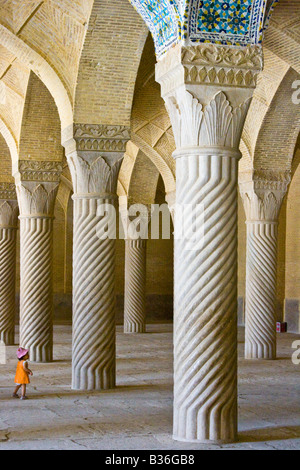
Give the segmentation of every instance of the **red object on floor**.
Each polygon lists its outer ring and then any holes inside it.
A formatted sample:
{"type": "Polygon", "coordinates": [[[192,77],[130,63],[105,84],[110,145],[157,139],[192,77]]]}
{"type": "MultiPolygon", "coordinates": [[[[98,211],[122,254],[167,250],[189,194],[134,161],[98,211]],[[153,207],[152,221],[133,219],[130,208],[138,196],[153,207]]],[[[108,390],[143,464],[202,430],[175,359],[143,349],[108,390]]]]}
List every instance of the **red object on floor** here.
{"type": "Polygon", "coordinates": [[[276,325],[276,331],[280,333],[287,332],[287,323],[285,322],[277,322],[276,325]]]}

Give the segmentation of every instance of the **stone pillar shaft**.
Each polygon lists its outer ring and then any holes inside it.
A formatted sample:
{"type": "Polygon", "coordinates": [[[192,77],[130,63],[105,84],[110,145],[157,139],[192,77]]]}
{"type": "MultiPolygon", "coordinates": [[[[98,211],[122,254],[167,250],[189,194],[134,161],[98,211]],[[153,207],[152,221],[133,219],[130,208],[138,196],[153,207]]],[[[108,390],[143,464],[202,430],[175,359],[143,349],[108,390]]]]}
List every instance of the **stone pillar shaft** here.
{"type": "Polygon", "coordinates": [[[124,333],[144,333],[146,329],[146,248],[147,244],[146,240],[141,239],[133,240],[129,239],[125,241],[125,289],[124,312],[124,333]]]}
{"type": "Polygon", "coordinates": [[[245,348],[245,358],[250,359],[254,358],[261,359],[276,359],[276,313],[275,309],[276,295],[277,259],[277,235],[278,231],[276,222],[259,222],[261,223],[247,221],[247,252],[246,275],[246,293],[245,348]]]}
{"type": "Polygon", "coordinates": [[[53,331],[52,268],[53,246],[53,221],[51,217],[20,217],[20,238],[21,242],[20,257],[20,344],[29,350],[30,360],[36,362],[50,362],[53,358],[53,331]]]}
{"type": "Polygon", "coordinates": [[[246,215],[247,231],[246,285],[245,314],[245,359],[276,359],[276,296],[277,262],[278,220],[283,198],[286,193],[290,178],[290,173],[266,170],[257,170],[248,175],[243,173],[240,177],[240,190],[244,205],[246,215]]]}
{"type": "Polygon", "coordinates": [[[30,360],[36,362],[50,362],[53,358],[53,227],[54,207],[62,169],[61,163],[53,161],[19,161],[19,171],[15,175],[16,185],[20,211],[20,346],[29,349],[30,360]]]}
{"type": "Polygon", "coordinates": [[[115,363],[116,358],[115,339],[115,234],[111,233],[108,237],[102,237],[107,227],[113,231],[116,227],[116,218],[115,207],[118,176],[127,141],[129,140],[129,129],[122,126],[110,126],[90,124],[75,124],[70,133],[66,132],[64,145],[72,178],[74,191],[73,283],[73,346],[72,369],[72,389],[99,390],[114,388],[116,380],[115,363]],[[105,210],[108,217],[104,216],[105,210]]]}
{"type": "Polygon", "coordinates": [[[221,442],[235,441],[237,435],[237,179],[240,137],[255,85],[257,75],[262,65],[261,49],[257,48],[235,49],[204,44],[191,47],[178,45],[167,52],[156,65],[156,79],[161,85],[162,94],[171,120],[177,150],[172,154],[176,160],[176,202],[174,232],[174,412],[173,435],[176,440],[202,442],[210,441],[221,442]]]}
{"type": "Polygon", "coordinates": [[[15,292],[16,282],[16,246],[18,218],[19,211],[15,191],[15,185],[10,183],[0,183],[0,195],[2,196],[0,200],[0,340],[7,346],[14,345],[16,306],[15,292]],[[7,197],[7,199],[2,199],[2,197],[7,197]]]}
{"type": "Polygon", "coordinates": [[[237,294],[236,290],[237,278],[237,186],[237,158],[218,155],[201,155],[199,150],[199,154],[177,158],[177,176],[176,187],[177,207],[192,204],[203,208],[205,221],[203,245],[198,249],[187,250],[185,239],[176,239],[176,235],[181,228],[182,224],[175,211],[174,324],[174,438],[191,441],[222,440],[229,441],[235,439],[237,430],[237,342],[236,338],[237,332],[237,294]]]}
{"type": "Polygon", "coordinates": [[[100,240],[97,234],[101,220],[97,214],[98,204],[112,203],[112,201],[99,198],[79,197],[74,197],[74,234],[73,257],[74,268],[73,287],[73,337],[72,388],[85,390],[102,389],[109,389],[115,387],[115,240],[100,240]]]}
{"type": "Polygon", "coordinates": [[[0,318],[0,341],[4,342],[5,345],[14,345],[15,316],[16,312],[15,305],[15,283],[16,261],[16,228],[0,228],[0,261],[1,265],[0,280],[0,309],[1,313],[0,318]]]}

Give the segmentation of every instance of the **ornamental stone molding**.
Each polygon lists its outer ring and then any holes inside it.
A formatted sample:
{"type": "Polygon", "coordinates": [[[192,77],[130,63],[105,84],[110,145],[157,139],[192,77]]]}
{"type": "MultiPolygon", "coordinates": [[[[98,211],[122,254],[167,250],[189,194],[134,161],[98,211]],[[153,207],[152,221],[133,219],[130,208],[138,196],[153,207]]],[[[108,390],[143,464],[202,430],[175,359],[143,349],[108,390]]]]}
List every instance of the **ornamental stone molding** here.
{"type": "Polygon", "coordinates": [[[172,89],[184,84],[200,84],[210,86],[221,86],[239,88],[255,88],[257,81],[257,77],[263,66],[263,58],[261,46],[249,46],[245,48],[230,48],[217,45],[208,44],[186,47],[178,45],[171,49],[156,65],[156,80],[161,84],[163,97],[172,89]]]}
{"type": "Polygon", "coordinates": [[[18,169],[20,174],[21,181],[30,181],[53,182],[59,182],[61,173],[63,169],[63,165],[62,162],[52,161],[36,161],[20,160],[18,169]]]}
{"type": "Polygon", "coordinates": [[[74,124],[74,137],[77,143],[77,149],[85,151],[110,152],[125,152],[127,143],[130,138],[130,129],[125,126],[119,126],[95,124],[74,124]]]}
{"type": "Polygon", "coordinates": [[[17,199],[16,188],[15,183],[12,183],[0,182],[0,199],[3,200],[15,200],[17,199]]]}

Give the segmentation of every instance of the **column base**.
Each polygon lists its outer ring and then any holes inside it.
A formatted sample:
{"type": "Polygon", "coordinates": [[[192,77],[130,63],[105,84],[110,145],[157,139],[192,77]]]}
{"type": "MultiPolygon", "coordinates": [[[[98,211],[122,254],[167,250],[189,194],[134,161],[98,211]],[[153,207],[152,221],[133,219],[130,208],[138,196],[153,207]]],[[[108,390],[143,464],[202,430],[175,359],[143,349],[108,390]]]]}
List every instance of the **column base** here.
{"type": "Polygon", "coordinates": [[[14,346],[15,344],[14,337],[15,337],[14,333],[3,333],[5,334],[0,334],[0,342],[1,342],[6,346],[14,346]]]}
{"type": "Polygon", "coordinates": [[[136,325],[130,324],[132,325],[124,325],[124,333],[127,334],[142,334],[146,332],[146,328],[145,325],[136,325]]]}
{"type": "Polygon", "coordinates": [[[77,374],[73,371],[72,390],[100,391],[109,390],[116,388],[116,379],[115,374],[106,375],[102,374],[101,376],[89,375],[77,374]]]}
{"type": "Polygon", "coordinates": [[[53,362],[53,356],[52,349],[50,350],[40,350],[34,349],[29,347],[29,360],[30,362],[41,363],[48,363],[53,362]]]}
{"type": "Polygon", "coordinates": [[[238,439],[237,437],[233,439],[216,440],[204,439],[187,439],[178,437],[173,435],[172,438],[172,439],[176,441],[189,443],[204,444],[218,445],[235,443],[236,441],[237,443],[238,439]]]}
{"type": "Polygon", "coordinates": [[[261,349],[249,348],[248,349],[246,345],[245,350],[245,359],[248,360],[276,360],[276,351],[266,348],[263,350],[261,349]]]}

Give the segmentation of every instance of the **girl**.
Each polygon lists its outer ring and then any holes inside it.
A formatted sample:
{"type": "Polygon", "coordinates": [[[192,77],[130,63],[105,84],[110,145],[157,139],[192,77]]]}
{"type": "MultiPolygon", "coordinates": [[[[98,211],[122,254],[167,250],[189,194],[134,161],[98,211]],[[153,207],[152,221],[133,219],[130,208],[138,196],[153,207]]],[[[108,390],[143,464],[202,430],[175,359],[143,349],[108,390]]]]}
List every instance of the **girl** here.
{"type": "Polygon", "coordinates": [[[16,371],[15,382],[17,385],[12,396],[15,398],[19,398],[19,395],[17,393],[21,386],[22,387],[21,400],[27,399],[26,392],[26,384],[30,384],[29,375],[33,375],[32,371],[28,367],[27,361],[29,358],[29,351],[26,349],[20,347],[17,351],[17,356],[19,360],[16,371]]]}

